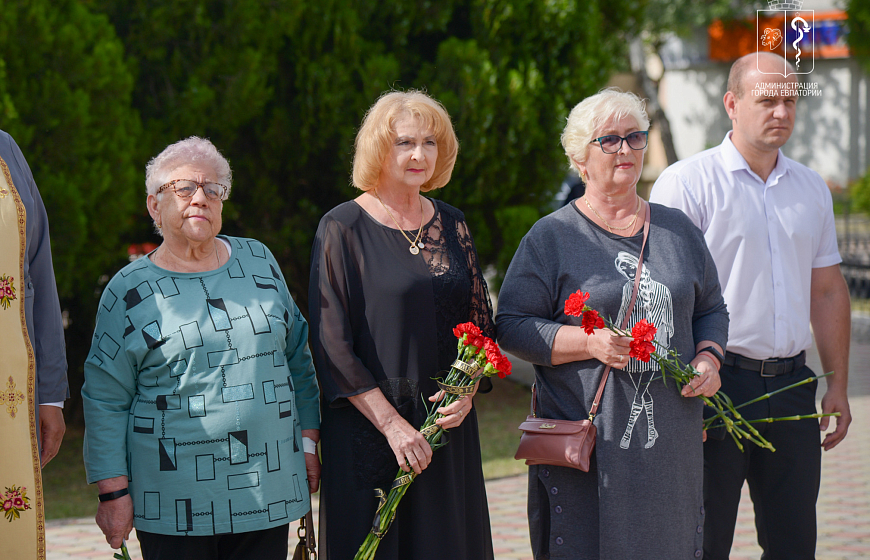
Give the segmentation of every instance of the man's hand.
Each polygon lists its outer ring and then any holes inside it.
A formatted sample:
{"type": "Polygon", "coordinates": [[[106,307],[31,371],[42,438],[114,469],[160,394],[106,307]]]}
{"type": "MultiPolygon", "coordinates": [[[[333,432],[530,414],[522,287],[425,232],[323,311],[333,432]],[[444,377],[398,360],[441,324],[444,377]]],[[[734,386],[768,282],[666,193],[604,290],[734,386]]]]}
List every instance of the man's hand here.
{"type": "MultiPolygon", "coordinates": [[[[835,431],[826,435],[821,445],[822,445],[826,452],[832,449],[841,442],[846,435],[852,419],[848,400],[845,391],[836,391],[829,389],[825,394],[822,400],[822,413],[831,413],[840,412],[840,416],[836,418],[836,426],[835,431]]],[[[827,416],[820,419],[819,425],[822,432],[828,429],[831,417],[827,416]]]]}
{"type": "Polygon", "coordinates": [[[52,459],[56,456],[60,448],[65,430],[65,424],[61,407],[49,405],[39,405],[39,423],[41,450],[40,457],[41,467],[44,468],[48,463],[52,459]]]}

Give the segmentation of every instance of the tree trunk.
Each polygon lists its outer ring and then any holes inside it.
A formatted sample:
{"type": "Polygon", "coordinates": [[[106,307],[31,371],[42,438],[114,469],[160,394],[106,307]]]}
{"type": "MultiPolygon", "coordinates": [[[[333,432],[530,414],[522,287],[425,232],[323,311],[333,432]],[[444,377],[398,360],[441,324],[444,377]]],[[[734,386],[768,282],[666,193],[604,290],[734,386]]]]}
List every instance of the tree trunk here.
{"type": "Polygon", "coordinates": [[[630,57],[632,70],[635,75],[648,102],[648,111],[654,123],[658,125],[667,160],[668,165],[672,165],[678,161],[669,121],[659,102],[658,89],[658,83],[650,78],[646,70],[644,45],[640,38],[635,38],[632,42],[630,48],[630,57]]]}

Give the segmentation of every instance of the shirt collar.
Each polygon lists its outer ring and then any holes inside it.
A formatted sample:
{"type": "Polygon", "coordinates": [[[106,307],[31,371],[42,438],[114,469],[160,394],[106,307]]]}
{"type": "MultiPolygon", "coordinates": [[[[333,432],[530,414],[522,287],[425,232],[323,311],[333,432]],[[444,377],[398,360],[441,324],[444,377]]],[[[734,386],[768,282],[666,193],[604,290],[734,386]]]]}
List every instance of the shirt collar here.
{"type": "MultiPolygon", "coordinates": [[[[732,131],[728,131],[721,145],[722,149],[722,156],[726,169],[732,173],[744,169],[756,177],[758,176],[751,169],[745,159],[733,144],[731,140],[732,131]]],[[[777,155],[777,162],[767,181],[767,185],[774,185],[778,183],[780,178],[788,171],[789,167],[787,163],[787,159],[780,148],[777,155]]]]}

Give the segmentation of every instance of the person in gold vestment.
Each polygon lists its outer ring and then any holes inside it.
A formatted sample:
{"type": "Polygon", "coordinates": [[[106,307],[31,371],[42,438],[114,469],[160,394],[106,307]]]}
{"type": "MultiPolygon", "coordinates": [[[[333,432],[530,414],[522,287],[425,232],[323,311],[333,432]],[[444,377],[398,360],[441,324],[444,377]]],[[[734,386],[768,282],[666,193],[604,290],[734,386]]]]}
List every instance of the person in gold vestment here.
{"type": "Polygon", "coordinates": [[[62,321],[52,262],[46,211],[29,167],[20,149],[10,135],[0,129],[0,228],[2,235],[0,246],[0,402],[0,431],[3,435],[3,451],[0,455],[0,510],[4,517],[0,522],[0,538],[4,560],[45,559],[44,515],[41,470],[58,452],[65,429],[62,411],[63,402],[69,395],[62,321]]]}

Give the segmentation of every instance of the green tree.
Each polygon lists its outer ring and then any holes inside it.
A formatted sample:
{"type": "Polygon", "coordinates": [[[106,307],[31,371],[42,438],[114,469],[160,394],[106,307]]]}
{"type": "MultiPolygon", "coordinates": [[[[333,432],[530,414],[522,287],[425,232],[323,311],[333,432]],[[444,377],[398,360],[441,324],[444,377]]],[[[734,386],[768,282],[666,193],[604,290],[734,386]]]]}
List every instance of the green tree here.
{"type": "Polygon", "coordinates": [[[126,249],[119,241],[128,227],[135,197],[129,187],[134,184],[135,172],[130,155],[139,133],[138,117],[129,104],[134,80],[123,60],[123,48],[108,20],[73,0],[5,0],[0,3],[0,115],[0,126],[15,138],[29,162],[46,205],[50,223],[53,257],[62,308],[69,312],[72,321],[67,331],[67,350],[74,399],[81,382],[81,368],[88,350],[97,303],[95,289],[101,276],[125,261],[126,249]]]}
{"type": "Polygon", "coordinates": [[[504,273],[523,235],[541,215],[551,209],[552,196],[567,171],[567,162],[559,141],[569,110],[579,101],[600,89],[624,58],[626,31],[638,13],[638,6],[630,2],[590,2],[523,0],[508,2],[484,0],[466,3],[467,10],[456,10],[452,24],[470,30],[465,36],[451,37],[440,43],[434,63],[422,71],[417,80],[443,101],[452,115],[462,147],[451,185],[445,187],[443,197],[466,212],[482,261],[495,265],[499,275],[504,273]]]}
{"type": "Polygon", "coordinates": [[[305,309],[311,241],[319,218],[333,206],[354,196],[349,180],[353,138],[363,114],[381,92],[391,88],[424,88],[445,103],[455,122],[462,147],[453,180],[439,195],[467,212],[483,260],[505,269],[521,236],[546,208],[566,168],[558,140],[569,107],[602,86],[624,51],[623,33],[639,9],[631,0],[585,2],[566,0],[455,0],[367,3],[344,0],[245,2],[206,0],[101,0],[97,3],[115,25],[137,77],[133,104],[141,113],[145,132],[138,157],[143,163],[167,144],[192,134],[210,137],[232,162],[236,187],[225,211],[225,232],[259,238],[269,245],[282,265],[295,296],[305,309]]]}
{"type": "Polygon", "coordinates": [[[848,18],[848,24],[849,32],[846,36],[851,52],[862,64],[866,71],[870,72],[870,1],[866,0],[846,0],[845,4],[848,18]]]}

